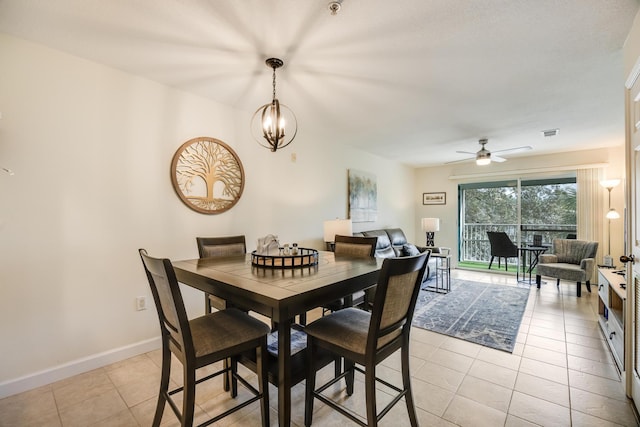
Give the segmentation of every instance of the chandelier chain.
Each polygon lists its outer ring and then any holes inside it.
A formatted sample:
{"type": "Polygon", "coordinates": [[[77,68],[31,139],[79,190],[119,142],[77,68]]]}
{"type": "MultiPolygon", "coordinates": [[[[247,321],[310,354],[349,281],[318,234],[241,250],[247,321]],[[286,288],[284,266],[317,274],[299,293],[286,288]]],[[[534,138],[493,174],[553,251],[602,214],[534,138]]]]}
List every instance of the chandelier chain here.
{"type": "Polygon", "coordinates": [[[273,100],[277,99],[276,98],[276,69],[277,68],[273,67],[273,75],[272,79],[273,91],[273,100]]]}

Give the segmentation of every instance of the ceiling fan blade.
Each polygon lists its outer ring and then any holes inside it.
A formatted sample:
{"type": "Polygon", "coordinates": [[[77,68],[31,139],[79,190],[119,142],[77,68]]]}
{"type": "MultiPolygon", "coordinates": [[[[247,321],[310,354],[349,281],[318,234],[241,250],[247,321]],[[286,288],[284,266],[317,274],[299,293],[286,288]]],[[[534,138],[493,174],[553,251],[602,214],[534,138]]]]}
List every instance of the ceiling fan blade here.
{"type": "Polygon", "coordinates": [[[522,147],[517,147],[508,149],[498,150],[492,151],[492,153],[512,153],[521,151],[525,151],[532,150],[532,147],[530,146],[520,146],[522,147]]]}
{"type": "Polygon", "coordinates": [[[474,152],[460,151],[456,151],[456,153],[463,154],[476,155],[476,153],[474,152]]]}
{"type": "Polygon", "coordinates": [[[502,163],[500,162],[504,162],[508,159],[502,157],[496,156],[492,154],[491,157],[491,161],[493,162],[502,163]]]}
{"type": "MultiPolygon", "coordinates": [[[[464,159],[447,162],[444,164],[452,164],[464,162],[472,160],[475,160],[475,157],[470,157],[472,158],[466,158],[464,159]]],[[[467,154],[474,154],[472,153],[464,153],[467,154]]]]}

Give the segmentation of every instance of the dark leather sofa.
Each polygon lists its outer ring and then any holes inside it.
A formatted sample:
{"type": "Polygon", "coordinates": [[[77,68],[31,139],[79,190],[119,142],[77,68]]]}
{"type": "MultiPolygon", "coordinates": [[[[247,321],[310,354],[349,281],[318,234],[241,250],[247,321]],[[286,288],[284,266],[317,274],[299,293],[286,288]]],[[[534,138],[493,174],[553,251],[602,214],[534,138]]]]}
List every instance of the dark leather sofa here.
{"type": "MultiPolygon", "coordinates": [[[[434,252],[439,252],[439,248],[434,248],[414,245],[407,242],[407,238],[401,228],[389,228],[385,229],[371,230],[353,233],[354,236],[377,237],[377,243],[375,253],[375,257],[382,258],[398,257],[418,254],[414,251],[416,250],[421,253],[428,249],[434,252]]],[[[435,258],[430,258],[428,267],[423,280],[426,281],[430,276],[431,272],[435,271],[435,258]]]]}

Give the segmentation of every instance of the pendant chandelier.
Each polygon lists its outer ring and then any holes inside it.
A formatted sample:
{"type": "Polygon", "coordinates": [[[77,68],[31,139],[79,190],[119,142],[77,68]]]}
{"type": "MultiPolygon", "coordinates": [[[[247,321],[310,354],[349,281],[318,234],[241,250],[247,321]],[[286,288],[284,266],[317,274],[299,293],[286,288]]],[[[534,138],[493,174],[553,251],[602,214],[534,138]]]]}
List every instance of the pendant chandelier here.
{"type": "Polygon", "coordinates": [[[267,66],[273,69],[273,76],[272,80],[273,88],[273,94],[271,102],[260,107],[255,113],[252,119],[251,124],[252,134],[259,144],[273,152],[285,147],[291,143],[297,134],[297,121],[293,112],[285,105],[280,103],[276,97],[276,69],[283,66],[283,60],[276,58],[270,58],[265,61],[267,66]]]}

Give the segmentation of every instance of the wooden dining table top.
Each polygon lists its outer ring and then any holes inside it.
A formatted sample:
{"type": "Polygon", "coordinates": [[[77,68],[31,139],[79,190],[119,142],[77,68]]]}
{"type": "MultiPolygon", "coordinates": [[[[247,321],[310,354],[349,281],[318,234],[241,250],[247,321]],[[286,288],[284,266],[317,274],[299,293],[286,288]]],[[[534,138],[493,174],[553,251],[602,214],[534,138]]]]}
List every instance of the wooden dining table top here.
{"type": "Polygon", "coordinates": [[[251,262],[251,254],[246,254],[226,257],[193,259],[173,262],[178,280],[191,286],[226,299],[244,304],[249,303],[248,307],[277,321],[284,315],[291,317],[374,284],[383,260],[371,258],[336,257],[333,252],[319,251],[317,265],[291,268],[274,268],[254,266],[251,262]]]}

